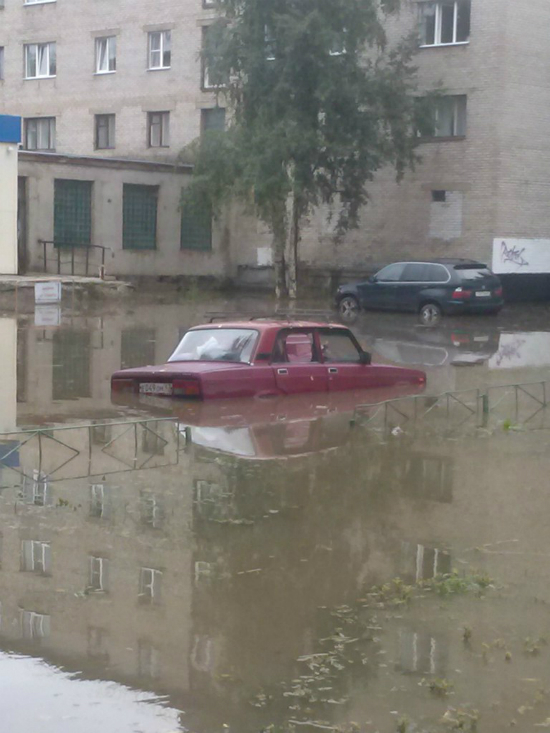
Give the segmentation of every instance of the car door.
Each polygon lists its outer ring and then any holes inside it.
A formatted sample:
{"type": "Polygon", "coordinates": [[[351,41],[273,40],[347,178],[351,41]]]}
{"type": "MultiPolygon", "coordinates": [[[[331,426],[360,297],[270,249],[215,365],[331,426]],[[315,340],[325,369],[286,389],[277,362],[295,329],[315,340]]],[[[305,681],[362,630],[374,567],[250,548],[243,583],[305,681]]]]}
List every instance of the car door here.
{"type": "Polygon", "coordinates": [[[426,282],[428,269],[428,264],[424,263],[407,263],[404,267],[400,281],[395,292],[395,303],[396,309],[414,311],[417,309],[418,295],[426,286],[426,282]]]}
{"type": "Polygon", "coordinates": [[[319,336],[323,361],[327,372],[329,392],[368,388],[375,385],[373,378],[373,371],[371,366],[361,362],[361,348],[352,333],[346,329],[319,329],[319,336]]]}
{"type": "Polygon", "coordinates": [[[295,329],[290,328],[281,330],[277,337],[273,351],[271,363],[277,388],[283,394],[299,394],[309,392],[326,392],[328,388],[328,375],[326,367],[320,360],[316,341],[313,329],[295,329]]]}
{"type": "Polygon", "coordinates": [[[391,309],[395,307],[396,297],[395,290],[403,272],[404,267],[404,263],[394,263],[384,268],[377,273],[368,281],[359,285],[358,289],[361,301],[361,305],[365,308],[370,308],[391,309]]]}

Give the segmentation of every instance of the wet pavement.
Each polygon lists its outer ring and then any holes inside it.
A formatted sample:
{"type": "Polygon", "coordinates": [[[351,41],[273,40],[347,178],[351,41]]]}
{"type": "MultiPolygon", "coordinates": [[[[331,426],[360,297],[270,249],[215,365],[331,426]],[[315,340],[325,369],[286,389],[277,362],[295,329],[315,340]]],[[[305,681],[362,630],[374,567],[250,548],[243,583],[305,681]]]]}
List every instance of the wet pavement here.
{"type": "MultiPolygon", "coordinates": [[[[334,729],[383,733],[458,730],[492,733],[550,727],[549,475],[547,385],[550,361],[550,321],[546,307],[509,309],[496,318],[469,318],[424,329],[407,315],[366,314],[352,328],[377,361],[423,367],[428,375],[427,396],[451,392],[459,398],[406,397],[388,407],[353,410],[353,405],[287,401],[267,415],[237,404],[214,415],[157,404],[112,405],[108,378],[115,369],[165,360],[186,328],[204,320],[204,309],[195,305],[137,305],[130,311],[62,314],[60,326],[45,326],[31,318],[1,318],[0,415],[0,658],[2,726],[11,733],[174,732],[216,733],[334,729]],[[487,411],[478,411],[479,390],[488,395],[487,411]]],[[[220,310],[251,305],[215,302],[210,307],[220,310]]]]}

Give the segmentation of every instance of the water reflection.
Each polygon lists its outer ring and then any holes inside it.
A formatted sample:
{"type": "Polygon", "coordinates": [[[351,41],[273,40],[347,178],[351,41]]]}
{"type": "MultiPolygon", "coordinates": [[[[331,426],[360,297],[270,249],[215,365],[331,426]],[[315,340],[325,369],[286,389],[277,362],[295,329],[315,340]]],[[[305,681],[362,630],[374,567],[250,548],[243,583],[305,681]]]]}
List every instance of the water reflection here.
{"type": "MultiPolygon", "coordinates": [[[[419,432],[393,422],[350,423],[347,403],[339,410],[316,399],[249,408],[198,406],[192,411],[160,401],[120,407],[110,405],[109,374],[147,353],[147,361],[158,360],[171,350],[181,327],[181,312],[151,308],[127,318],[82,321],[55,332],[23,327],[25,352],[20,424],[86,421],[86,425],[22,436],[4,435],[0,441],[0,606],[0,665],[8,681],[21,673],[27,690],[40,687],[38,671],[47,669],[49,698],[39,703],[20,699],[17,718],[4,692],[0,700],[14,731],[32,730],[38,707],[52,718],[40,724],[46,733],[63,731],[62,715],[71,715],[71,732],[135,730],[252,731],[293,721],[329,726],[360,721],[360,731],[395,731],[396,711],[430,731],[446,710],[447,700],[435,698],[419,681],[447,677],[456,689],[448,704],[477,706],[483,716],[483,731],[501,733],[524,705],[529,727],[544,721],[550,712],[532,703],[538,687],[549,688],[548,651],[541,641],[536,655],[526,650],[526,639],[537,640],[547,633],[548,586],[546,477],[550,469],[546,431],[466,430],[447,439],[445,431],[419,432]],[[473,567],[485,571],[500,582],[494,600],[473,595],[384,609],[365,605],[365,593],[397,576],[414,585],[454,570],[473,567]],[[96,685],[92,699],[80,700],[78,691],[88,679],[96,685]],[[59,708],[57,696],[81,704],[81,712],[59,708]],[[111,699],[119,701],[118,713],[87,715],[93,706],[111,713],[111,699]],[[465,627],[472,629],[471,645],[465,644],[465,627]],[[89,367],[79,371],[84,353],[89,367]]],[[[533,333],[511,357],[509,333],[473,325],[465,328],[472,338],[463,350],[432,330],[423,345],[447,351],[442,361],[431,357],[433,384],[456,388],[546,374],[546,333],[533,333]],[[452,365],[466,350],[484,361],[465,371],[452,365]]],[[[366,324],[357,328],[364,342],[403,360],[420,358],[404,348],[418,338],[366,324]]],[[[13,415],[3,432],[14,431],[13,415]]]]}

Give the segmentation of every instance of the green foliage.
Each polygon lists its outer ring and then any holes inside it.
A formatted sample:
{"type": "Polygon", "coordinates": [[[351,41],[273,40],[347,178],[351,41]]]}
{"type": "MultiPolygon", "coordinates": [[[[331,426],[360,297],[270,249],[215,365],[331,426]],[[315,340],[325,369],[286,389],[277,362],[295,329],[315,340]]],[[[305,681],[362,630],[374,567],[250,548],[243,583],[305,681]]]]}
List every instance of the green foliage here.
{"type": "Polygon", "coordinates": [[[432,590],[441,596],[446,596],[470,592],[476,592],[480,594],[487,588],[492,585],[492,579],[485,574],[461,575],[455,570],[448,574],[438,576],[424,583],[425,588],[432,590]]]}
{"type": "Polygon", "coordinates": [[[210,81],[219,83],[219,96],[230,109],[227,133],[208,132],[182,155],[196,164],[193,184],[185,196],[207,198],[216,212],[230,197],[245,201],[281,240],[288,236],[287,200],[292,202],[292,220],[297,245],[301,219],[314,207],[324,203],[334,213],[337,233],[358,225],[360,209],[368,200],[367,186],[377,170],[387,165],[394,166],[398,179],[416,160],[417,131],[426,113],[414,98],[415,74],[412,58],[418,44],[415,38],[405,38],[389,49],[384,28],[384,16],[397,10],[399,0],[264,0],[219,0],[220,20],[208,30],[202,58],[210,81]]]}

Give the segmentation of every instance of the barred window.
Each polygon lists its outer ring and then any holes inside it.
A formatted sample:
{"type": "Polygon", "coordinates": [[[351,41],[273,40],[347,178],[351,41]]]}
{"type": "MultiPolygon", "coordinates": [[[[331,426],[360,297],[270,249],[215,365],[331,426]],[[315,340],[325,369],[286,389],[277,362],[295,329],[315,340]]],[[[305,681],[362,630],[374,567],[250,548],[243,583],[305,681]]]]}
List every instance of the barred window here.
{"type": "Polygon", "coordinates": [[[181,228],[181,236],[180,243],[181,249],[187,249],[205,251],[212,251],[212,212],[209,205],[201,205],[195,202],[187,202],[182,205],[181,228]]]}
{"type": "Polygon", "coordinates": [[[57,246],[87,246],[91,244],[92,207],[92,181],[87,181],[63,179],[55,179],[54,184],[54,241],[57,246]]]}
{"type": "Polygon", "coordinates": [[[156,248],[157,211],[158,187],[133,184],[124,184],[123,189],[123,249],[134,249],[143,250],[156,248]]]}

